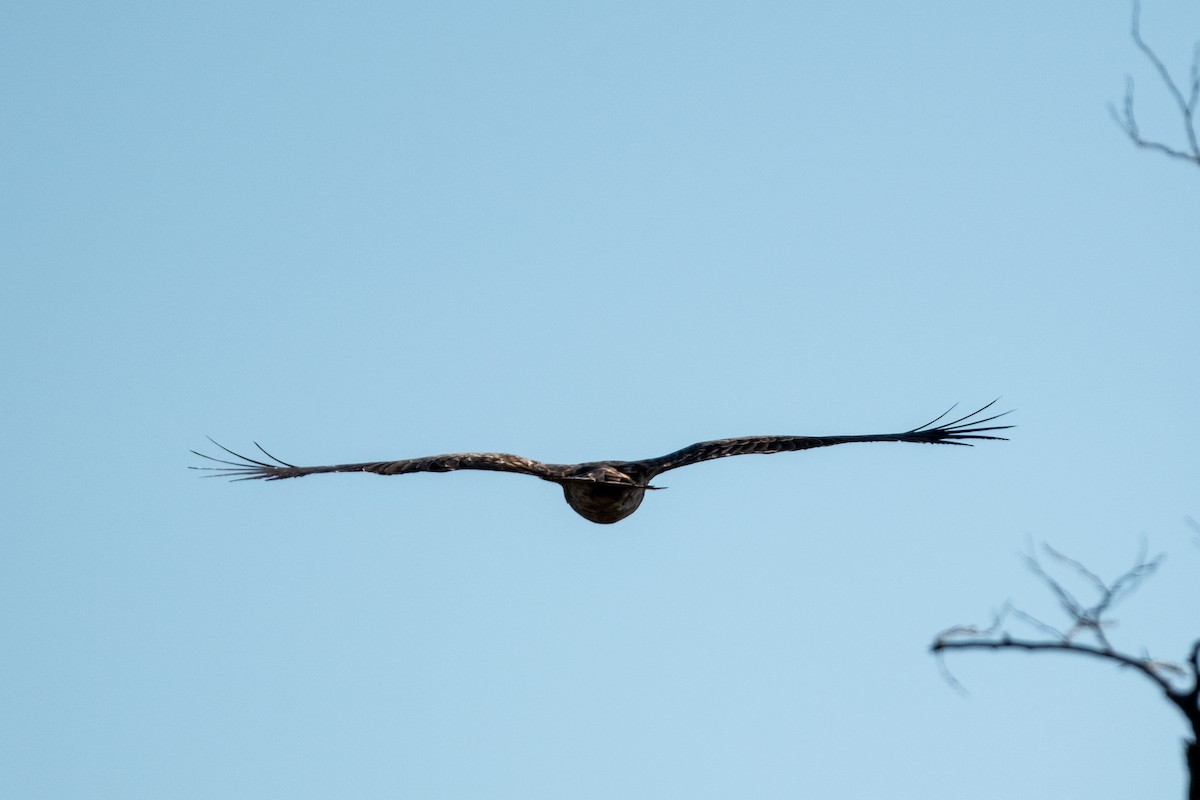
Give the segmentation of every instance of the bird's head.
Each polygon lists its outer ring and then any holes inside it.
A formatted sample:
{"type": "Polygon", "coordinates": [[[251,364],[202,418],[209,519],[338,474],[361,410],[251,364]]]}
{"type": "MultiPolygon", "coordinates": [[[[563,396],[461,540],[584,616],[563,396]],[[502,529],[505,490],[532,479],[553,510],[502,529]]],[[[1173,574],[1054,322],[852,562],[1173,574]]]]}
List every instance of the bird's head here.
{"type": "Polygon", "coordinates": [[[582,466],[573,477],[577,479],[602,483],[632,485],[637,483],[631,476],[611,464],[591,464],[582,466]]]}

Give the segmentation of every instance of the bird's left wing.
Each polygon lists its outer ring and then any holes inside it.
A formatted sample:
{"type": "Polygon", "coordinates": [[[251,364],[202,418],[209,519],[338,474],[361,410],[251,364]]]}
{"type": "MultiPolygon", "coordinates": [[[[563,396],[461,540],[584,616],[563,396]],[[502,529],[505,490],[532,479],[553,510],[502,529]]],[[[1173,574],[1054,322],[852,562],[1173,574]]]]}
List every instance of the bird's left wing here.
{"type": "Polygon", "coordinates": [[[227,477],[237,480],[278,480],[316,474],[342,472],[359,472],[383,475],[397,475],[421,472],[446,472],[458,470],[481,470],[509,472],[530,475],[552,481],[560,470],[557,465],[546,464],[516,455],[501,453],[461,453],[391,461],[385,461],[319,466],[297,466],[283,461],[273,456],[256,443],[256,447],[273,463],[253,459],[235,452],[213,441],[215,445],[237,460],[221,459],[191,450],[196,455],[224,466],[200,467],[193,466],[189,468],[211,472],[208,477],[227,477]]]}
{"type": "Polygon", "coordinates": [[[746,454],[769,454],[810,449],[854,442],[905,442],[962,445],[970,446],[973,440],[1007,440],[1004,436],[993,435],[993,432],[1015,427],[1011,425],[986,425],[1010,412],[979,418],[996,400],[976,411],[953,421],[934,426],[951,412],[946,412],[926,424],[903,433],[835,436],[766,436],[731,438],[697,443],[660,457],[631,462],[630,466],[638,468],[646,481],[665,471],[713,459],[746,454]]]}

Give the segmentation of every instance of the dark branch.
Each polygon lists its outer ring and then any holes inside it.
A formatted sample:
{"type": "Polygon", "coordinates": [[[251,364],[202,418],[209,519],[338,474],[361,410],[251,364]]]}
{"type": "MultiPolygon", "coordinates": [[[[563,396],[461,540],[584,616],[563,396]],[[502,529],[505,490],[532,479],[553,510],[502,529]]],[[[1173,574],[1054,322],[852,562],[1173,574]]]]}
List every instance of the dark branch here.
{"type": "MultiPolygon", "coordinates": [[[[1072,626],[1065,633],[1006,603],[987,628],[957,626],[944,631],[936,637],[929,649],[941,659],[946,652],[954,650],[1011,650],[1068,652],[1105,660],[1136,671],[1154,683],[1183,714],[1196,732],[1200,733],[1200,640],[1193,645],[1186,666],[1154,659],[1147,655],[1139,657],[1115,650],[1102,629],[1115,623],[1108,615],[1117,602],[1131,593],[1162,564],[1163,554],[1147,559],[1147,548],[1143,540],[1134,566],[1111,582],[1106,582],[1079,562],[1046,545],[1041,548],[1052,559],[1068,568],[1089,584],[1099,597],[1091,606],[1081,602],[1041,565],[1033,548],[1025,558],[1026,564],[1055,596],[1072,626]],[[1044,640],[1014,637],[1004,624],[1009,616],[1050,638],[1044,640]],[[1093,633],[1099,644],[1085,644],[1074,640],[1076,635],[1086,631],[1093,633]],[[1186,689],[1178,688],[1168,676],[1190,677],[1190,686],[1186,689]]],[[[950,676],[953,686],[962,687],[950,676]]],[[[942,663],[943,674],[950,675],[942,663]]]]}
{"type": "Polygon", "coordinates": [[[1022,650],[1030,652],[1057,652],[1072,653],[1112,663],[1139,673],[1154,684],[1187,721],[1192,735],[1184,741],[1185,761],[1189,776],[1188,798],[1200,800],[1200,640],[1194,641],[1184,665],[1154,659],[1144,652],[1140,657],[1114,650],[1102,629],[1115,622],[1107,616],[1118,601],[1131,593],[1162,564],[1163,554],[1147,559],[1147,545],[1143,539],[1134,566],[1110,582],[1106,582],[1078,561],[1046,545],[1041,547],[1046,555],[1087,583],[1099,597],[1092,606],[1082,603],[1042,566],[1033,547],[1025,557],[1025,562],[1055,596],[1072,625],[1065,633],[1006,603],[989,627],[957,626],[941,632],[930,645],[931,652],[937,657],[942,674],[957,691],[966,691],[945,665],[945,653],[955,650],[1022,650]],[[1048,638],[1018,638],[1009,633],[1004,621],[1009,615],[1048,638]],[[1099,644],[1084,644],[1072,639],[1080,631],[1092,631],[1099,644]]]}
{"type": "MultiPolygon", "coordinates": [[[[1097,602],[1089,606],[1082,603],[1077,599],[1041,566],[1034,551],[1024,558],[1030,570],[1041,579],[1058,599],[1061,606],[1072,622],[1072,628],[1060,637],[1068,641],[1080,632],[1091,632],[1106,649],[1112,649],[1103,628],[1113,623],[1104,617],[1119,601],[1136,589],[1139,584],[1156,570],[1163,560],[1163,554],[1147,561],[1146,543],[1143,539],[1134,567],[1120,576],[1109,585],[1077,561],[1043,543],[1042,550],[1054,560],[1065,565],[1089,583],[1098,596],[1097,602]]],[[[1054,629],[1014,608],[1014,613],[1029,622],[1050,631],[1054,629]]]]}
{"type": "Polygon", "coordinates": [[[1185,698],[1188,702],[1188,707],[1192,709],[1198,715],[1200,715],[1200,640],[1197,640],[1193,645],[1188,658],[1188,663],[1192,672],[1193,682],[1192,687],[1185,698]]]}
{"type": "Polygon", "coordinates": [[[1141,148],[1156,150],[1169,156],[1191,162],[1200,166],[1200,147],[1195,128],[1195,117],[1200,95],[1200,42],[1196,45],[1189,74],[1190,82],[1186,98],[1163,62],[1141,37],[1140,28],[1140,2],[1134,0],[1131,34],[1136,45],[1156,69],[1180,111],[1190,152],[1172,147],[1160,142],[1145,139],[1141,136],[1133,110],[1133,82],[1131,78],[1127,80],[1123,114],[1119,114],[1113,104],[1109,105],[1110,114],[1134,144],[1141,148]]]}
{"type": "Polygon", "coordinates": [[[1160,687],[1162,691],[1172,698],[1181,697],[1180,693],[1164,678],[1159,674],[1160,670],[1171,672],[1171,666],[1147,659],[1137,658],[1109,649],[1066,641],[1052,642],[1014,639],[1005,634],[996,639],[982,640],[948,641],[940,637],[931,645],[931,652],[940,653],[951,650],[1006,649],[1016,649],[1032,651],[1045,650],[1076,653],[1108,660],[1133,669],[1144,675],[1160,687]]]}

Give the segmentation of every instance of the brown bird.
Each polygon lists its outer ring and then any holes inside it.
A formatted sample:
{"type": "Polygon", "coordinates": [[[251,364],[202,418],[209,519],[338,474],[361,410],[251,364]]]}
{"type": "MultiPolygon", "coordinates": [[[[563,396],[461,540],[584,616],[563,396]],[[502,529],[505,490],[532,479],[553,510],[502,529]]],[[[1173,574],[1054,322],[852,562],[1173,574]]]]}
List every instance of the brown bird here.
{"type": "Polygon", "coordinates": [[[642,502],[646,490],[661,489],[648,483],[663,472],[708,460],[744,454],[768,454],[859,442],[905,442],[972,446],[970,440],[1007,440],[1002,436],[986,434],[1015,427],[1011,425],[985,425],[1011,412],[979,418],[994,402],[953,421],[934,426],[951,412],[954,407],[927,423],[904,433],[837,436],[755,436],[699,442],[660,457],[631,461],[610,460],[575,464],[548,464],[515,455],[500,453],[463,453],[399,460],[308,467],[296,466],[280,460],[255,443],[256,447],[275,464],[248,458],[209,440],[239,461],[230,461],[191,451],[197,455],[226,466],[189,468],[214,472],[209,477],[230,477],[236,480],[278,480],[322,473],[362,472],[386,475],[463,470],[488,470],[530,475],[562,486],[567,503],[588,521],[604,524],[614,523],[632,514],[642,502]]]}

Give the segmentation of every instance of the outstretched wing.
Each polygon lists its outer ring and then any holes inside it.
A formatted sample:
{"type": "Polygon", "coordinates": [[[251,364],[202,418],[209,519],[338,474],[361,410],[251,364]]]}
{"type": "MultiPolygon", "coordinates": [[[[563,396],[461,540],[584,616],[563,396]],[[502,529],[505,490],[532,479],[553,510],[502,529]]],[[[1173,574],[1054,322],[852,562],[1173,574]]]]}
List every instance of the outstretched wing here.
{"type": "Polygon", "coordinates": [[[561,468],[515,455],[500,453],[462,453],[401,460],[320,466],[297,466],[283,461],[273,456],[256,443],[256,447],[273,463],[253,459],[235,452],[210,439],[218,447],[237,460],[220,459],[191,450],[196,455],[224,466],[189,468],[211,472],[208,477],[227,477],[237,480],[278,480],[322,473],[347,472],[362,472],[383,475],[397,475],[421,472],[446,472],[458,470],[481,470],[510,472],[530,475],[549,480],[559,476],[561,468]]]}
{"type": "Polygon", "coordinates": [[[769,454],[810,449],[854,442],[905,442],[962,445],[970,446],[973,440],[1005,440],[1007,438],[990,433],[1014,427],[1013,425],[986,425],[1011,411],[983,418],[979,416],[995,404],[995,400],[976,411],[953,421],[934,426],[952,411],[953,407],[928,423],[903,433],[844,436],[767,436],[732,438],[697,443],[661,457],[632,462],[629,466],[640,471],[646,481],[666,471],[713,459],[746,454],[769,454]]]}

